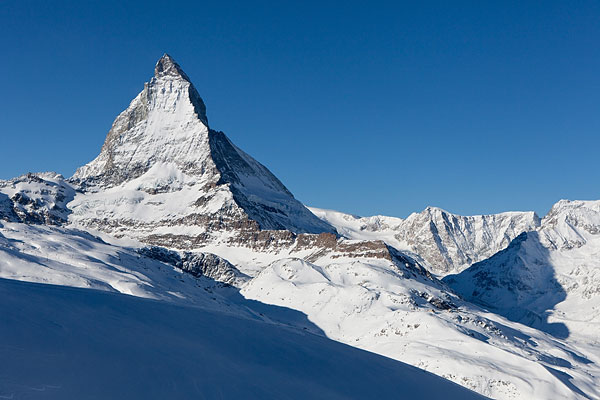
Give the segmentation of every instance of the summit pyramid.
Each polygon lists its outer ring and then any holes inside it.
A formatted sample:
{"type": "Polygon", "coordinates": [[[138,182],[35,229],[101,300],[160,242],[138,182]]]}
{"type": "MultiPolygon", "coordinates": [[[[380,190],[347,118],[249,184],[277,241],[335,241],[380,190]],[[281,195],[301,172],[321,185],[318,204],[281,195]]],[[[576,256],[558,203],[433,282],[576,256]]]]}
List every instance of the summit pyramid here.
{"type": "Polygon", "coordinates": [[[264,166],[234,145],[225,134],[209,127],[205,104],[188,77],[181,68],[169,55],[165,54],[157,62],[154,75],[130,104],[114,121],[99,155],[91,162],[79,168],[71,179],[86,195],[77,197],[72,205],[73,220],[113,233],[123,229],[137,228],[149,234],[170,235],[182,232],[178,227],[184,226],[187,234],[208,236],[210,232],[246,229],[253,226],[259,230],[285,230],[297,233],[312,233],[335,232],[334,228],[314,215],[264,166]]]}

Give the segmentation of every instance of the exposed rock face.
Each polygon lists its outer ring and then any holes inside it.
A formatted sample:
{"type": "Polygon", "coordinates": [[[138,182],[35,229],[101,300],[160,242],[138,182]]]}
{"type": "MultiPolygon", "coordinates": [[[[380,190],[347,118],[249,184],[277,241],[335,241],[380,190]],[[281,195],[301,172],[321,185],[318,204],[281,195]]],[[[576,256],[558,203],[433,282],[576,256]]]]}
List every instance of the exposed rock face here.
{"type": "Polygon", "coordinates": [[[600,201],[570,201],[562,200],[553,206],[550,212],[542,220],[540,228],[536,231],[521,234],[504,250],[476,264],[459,274],[446,277],[445,281],[466,299],[483,305],[509,318],[547,331],[561,337],[565,337],[572,333],[596,335],[600,326],[600,232],[600,201]]]}
{"type": "Polygon", "coordinates": [[[73,199],[75,192],[73,188],[63,180],[61,175],[51,172],[45,173],[31,173],[6,181],[0,181],[0,218],[8,221],[40,224],[59,225],[67,221],[69,211],[66,204],[73,199]]]}
{"type": "MultiPolygon", "coordinates": [[[[232,144],[225,134],[209,129],[205,105],[187,76],[169,55],[165,55],[157,63],[154,76],[124,112],[116,118],[99,155],[95,160],[77,170],[71,181],[85,192],[70,205],[74,212],[72,220],[76,223],[118,234],[124,232],[141,237],[160,230],[165,234],[180,233],[180,221],[195,236],[212,233],[217,226],[221,234],[224,227],[255,221],[259,229],[284,230],[300,233],[334,232],[333,228],[310,213],[269,170],[232,144]]],[[[219,240],[213,234],[211,240],[219,240]]]]}
{"type": "Polygon", "coordinates": [[[582,247],[587,243],[590,237],[593,238],[600,234],[600,201],[579,201],[561,200],[555,204],[544,218],[542,222],[542,228],[540,231],[547,246],[552,249],[561,249],[565,250],[582,247]]]}
{"type": "Polygon", "coordinates": [[[78,169],[72,180],[89,185],[97,184],[102,187],[111,187],[136,178],[148,172],[151,167],[159,163],[174,163],[181,172],[202,176],[208,181],[217,179],[217,172],[208,152],[208,124],[205,105],[187,76],[169,56],[165,55],[158,62],[155,68],[155,75],[130,104],[115,120],[98,157],[88,164],[78,169]]]}
{"type": "Polygon", "coordinates": [[[460,272],[474,263],[482,260],[505,248],[516,237],[523,232],[535,230],[540,224],[540,218],[533,212],[509,212],[489,215],[467,216],[456,215],[435,207],[429,207],[419,213],[414,213],[405,219],[383,216],[359,217],[334,211],[310,208],[315,214],[335,227],[341,235],[347,238],[369,240],[379,239],[399,249],[413,253],[426,264],[427,268],[439,275],[460,272]]]}
{"type": "Polygon", "coordinates": [[[507,247],[510,242],[521,233],[536,229],[540,223],[539,217],[533,212],[511,212],[489,215],[467,216],[456,215],[434,207],[429,207],[422,212],[411,214],[404,222],[395,237],[400,241],[406,242],[409,249],[423,257],[436,273],[444,275],[449,273],[461,271],[476,262],[484,259],[507,247]]]}
{"type": "Polygon", "coordinates": [[[204,276],[220,282],[235,286],[240,286],[250,278],[242,273],[234,266],[226,260],[214,254],[208,253],[196,253],[186,252],[180,253],[163,248],[154,246],[155,247],[146,247],[139,250],[139,253],[145,256],[174,266],[196,277],[204,276]]]}

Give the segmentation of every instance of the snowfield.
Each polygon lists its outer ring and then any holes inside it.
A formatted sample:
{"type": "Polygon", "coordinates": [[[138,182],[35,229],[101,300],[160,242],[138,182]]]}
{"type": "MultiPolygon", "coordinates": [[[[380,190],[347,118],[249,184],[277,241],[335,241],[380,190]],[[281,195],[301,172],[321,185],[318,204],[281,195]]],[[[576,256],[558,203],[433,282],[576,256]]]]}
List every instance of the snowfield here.
{"type": "Polygon", "coordinates": [[[574,391],[583,396],[600,396],[597,385],[599,350],[597,345],[574,346],[547,334],[484,311],[457,298],[445,298],[443,290],[402,276],[385,262],[362,263],[357,261],[319,260],[317,265],[296,259],[275,261],[243,288],[242,293],[245,297],[302,311],[331,338],[414,365],[454,381],[492,398],[519,399],[569,399],[578,397],[574,391]]]}
{"type": "Polygon", "coordinates": [[[99,291],[36,284],[0,279],[0,360],[0,398],[19,399],[201,399],[316,399],[415,398],[478,399],[483,397],[439,377],[402,363],[329,340],[324,337],[247,318],[242,318],[199,308],[99,291]]]}
{"type": "MultiPolygon", "coordinates": [[[[598,376],[598,347],[577,346],[480,309],[449,293],[445,285],[416,268],[384,259],[355,259],[329,254],[311,263],[298,258],[284,258],[271,262],[239,290],[205,277],[195,277],[167,263],[141,255],[136,248],[123,245],[136,243],[106,237],[106,241],[89,233],[75,229],[3,222],[0,231],[0,277],[15,280],[57,284],[131,295],[186,307],[193,306],[232,317],[258,320],[268,324],[306,331],[404,362],[434,373],[490,397],[511,399],[544,398],[574,398],[572,386],[589,395],[598,395],[594,376],[598,376]]],[[[244,272],[253,270],[238,264],[244,272]]]]}

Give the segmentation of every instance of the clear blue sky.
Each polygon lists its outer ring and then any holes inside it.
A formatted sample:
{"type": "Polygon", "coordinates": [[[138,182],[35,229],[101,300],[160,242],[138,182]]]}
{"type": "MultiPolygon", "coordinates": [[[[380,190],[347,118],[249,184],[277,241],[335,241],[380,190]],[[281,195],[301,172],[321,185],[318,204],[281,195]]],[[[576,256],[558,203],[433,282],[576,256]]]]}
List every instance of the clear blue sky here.
{"type": "Polygon", "coordinates": [[[558,199],[600,199],[600,2],[563,1],[489,2],[301,2],[176,2],[48,1],[0,1],[0,34],[2,90],[0,94],[0,178],[8,178],[30,171],[56,170],[66,176],[97,155],[114,118],[143,87],[152,74],[155,61],[166,51],[183,66],[206,102],[211,127],[224,131],[236,144],[267,166],[306,204],[364,215],[377,214],[404,216],[432,204],[462,214],[490,213],[511,210],[534,210],[543,215],[558,199]]]}

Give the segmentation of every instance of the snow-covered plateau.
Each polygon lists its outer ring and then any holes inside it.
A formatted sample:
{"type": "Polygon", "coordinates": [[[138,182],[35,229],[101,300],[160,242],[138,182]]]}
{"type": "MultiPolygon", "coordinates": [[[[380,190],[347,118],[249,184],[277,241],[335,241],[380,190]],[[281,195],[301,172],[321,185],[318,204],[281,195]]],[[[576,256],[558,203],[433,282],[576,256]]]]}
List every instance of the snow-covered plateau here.
{"type": "Polygon", "coordinates": [[[0,183],[0,398],[411,398],[584,399],[600,397],[600,201],[560,201],[541,220],[534,212],[509,212],[491,215],[459,216],[432,206],[405,219],[385,216],[361,217],[302,205],[268,169],[233,144],[224,133],[209,128],[205,104],[187,76],[167,54],[157,62],[154,76],[114,123],[98,156],[67,179],[56,173],[31,173],[0,183]]]}

